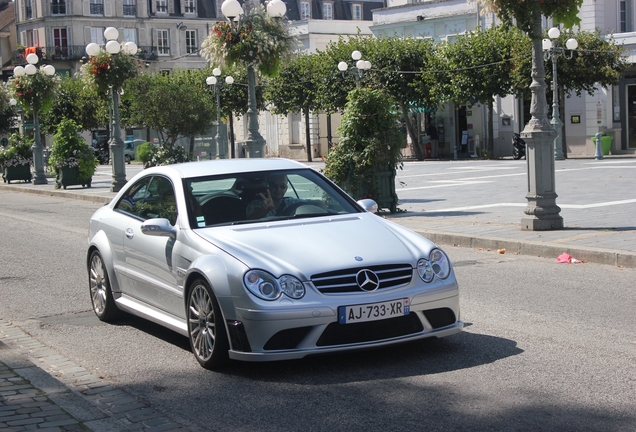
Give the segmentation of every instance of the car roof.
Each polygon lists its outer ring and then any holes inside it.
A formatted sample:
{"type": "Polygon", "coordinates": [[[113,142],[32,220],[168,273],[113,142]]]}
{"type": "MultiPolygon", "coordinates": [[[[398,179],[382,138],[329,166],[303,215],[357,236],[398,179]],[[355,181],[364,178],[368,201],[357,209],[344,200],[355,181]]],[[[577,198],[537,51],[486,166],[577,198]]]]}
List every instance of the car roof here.
{"type": "Polygon", "coordinates": [[[163,166],[148,168],[142,172],[146,174],[161,173],[171,175],[175,175],[182,178],[187,178],[237,173],[306,168],[307,166],[296,161],[280,158],[257,158],[245,159],[241,158],[239,159],[226,159],[199,161],[163,166]]]}

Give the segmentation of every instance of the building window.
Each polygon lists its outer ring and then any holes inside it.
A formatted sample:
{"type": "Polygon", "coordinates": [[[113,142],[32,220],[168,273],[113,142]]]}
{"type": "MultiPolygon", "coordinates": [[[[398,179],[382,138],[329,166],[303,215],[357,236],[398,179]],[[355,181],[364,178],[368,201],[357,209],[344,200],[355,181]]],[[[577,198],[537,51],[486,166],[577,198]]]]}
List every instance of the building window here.
{"type": "Polygon", "coordinates": [[[136,1],[134,0],[124,0],[123,7],[123,15],[126,16],[132,16],[132,17],[136,16],[136,1]]]}
{"type": "Polygon", "coordinates": [[[51,14],[54,15],[65,15],[66,13],[66,1],[64,0],[51,0],[51,14]]]}
{"type": "Polygon", "coordinates": [[[301,2],[300,5],[300,19],[303,20],[307,20],[311,18],[310,7],[310,3],[308,2],[301,2]]]}
{"type": "Polygon", "coordinates": [[[362,20],[362,5],[360,4],[352,4],[352,20],[362,20]]]}
{"type": "Polygon", "coordinates": [[[63,58],[68,57],[68,43],[67,28],[52,28],[53,35],[53,39],[55,48],[55,53],[56,57],[63,58]]]}
{"type": "Polygon", "coordinates": [[[90,14],[93,15],[103,15],[104,11],[103,0],[90,0],[90,14]]]}
{"type": "Polygon", "coordinates": [[[167,0],[157,0],[156,5],[156,11],[162,13],[167,13],[168,11],[167,0]]]}
{"type": "Polygon", "coordinates": [[[619,10],[620,32],[624,33],[633,31],[632,16],[633,13],[632,0],[620,0],[619,10]]]}
{"type": "Polygon", "coordinates": [[[99,45],[105,44],[104,43],[104,38],[103,33],[105,29],[101,27],[97,28],[93,27],[91,28],[90,29],[91,39],[91,43],[95,43],[99,45]]]}
{"type": "Polygon", "coordinates": [[[195,13],[195,0],[185,0],[184,12],[187,13],[195,13]]]}
{"type": "Polygon", "coordinates": [[[328,20],[332,20],[333,18],[333,4],[331,3],[323,3],[323,19],[328,20]]]}
{"type": "Polygon", "coordinates": [[[169,40],[169,35],[168,30],[157,30],[157,39],[158,55],[170,55],[169,40]]]}
{"type": "Polygon", "coordinates": [[[137,45],[136,29],[123,29],[123,41],[126,42],[133,42],[137,45]]]}
{"type": "Polygon", "coordinates": [[[186,53],[189,54],[194,54],[198,52],[198,47],[196,35],[196,30],[186,30],[185,32],[186,44],[186,53]]]}
{"type": "Polygon", "coordinates": [[[25,8],[25,18],[28,19],[32,19],[33,17],[33,10],[31,0],[25,0],[24,4],[25,8]]]}

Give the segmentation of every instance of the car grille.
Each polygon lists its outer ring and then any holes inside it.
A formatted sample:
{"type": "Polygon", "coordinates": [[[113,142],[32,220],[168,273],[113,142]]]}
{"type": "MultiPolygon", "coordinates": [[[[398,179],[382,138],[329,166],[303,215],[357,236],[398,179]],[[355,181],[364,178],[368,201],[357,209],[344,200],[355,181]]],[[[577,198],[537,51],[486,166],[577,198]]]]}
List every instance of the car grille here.
{"type": "Polygon", "coordinates": [[[324,346],[341,345],[383,340],[421,332],[423,330],[423,326],[420,320],[415,313],[412,312],[408,315],[384,320],[349,324],[332,323],[328,325],[316,344],[318,346],[324,346]]]}
{"type": "Polygon", "coordinates": [[[378,290],[393,288],[404,286],[410,283],[413,275],[413,270],[411,266],[407,264],[398,264],[394,265],[385,265],[353,268],[329,272],[313,275],[311,278],[313,284],[322,294],[329,294],[359,292],[365,292],[358,285],[356,281],[356,276],[359,271],[366,269],[371,270],[376,273],[379,279],[379,285],[378,290]]]}

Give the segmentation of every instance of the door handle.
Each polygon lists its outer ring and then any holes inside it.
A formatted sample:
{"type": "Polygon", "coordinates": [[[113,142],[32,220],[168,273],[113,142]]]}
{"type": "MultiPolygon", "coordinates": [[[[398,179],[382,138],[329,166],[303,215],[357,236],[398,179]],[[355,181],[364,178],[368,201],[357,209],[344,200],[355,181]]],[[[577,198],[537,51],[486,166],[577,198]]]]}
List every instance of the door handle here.
{"type": "Polygon", "coordinates": [[[125,234],[127,238],[132,239],[134,237],[134,233],[132,229],[131,228],[127,228],[125,231],[125,234]]]}

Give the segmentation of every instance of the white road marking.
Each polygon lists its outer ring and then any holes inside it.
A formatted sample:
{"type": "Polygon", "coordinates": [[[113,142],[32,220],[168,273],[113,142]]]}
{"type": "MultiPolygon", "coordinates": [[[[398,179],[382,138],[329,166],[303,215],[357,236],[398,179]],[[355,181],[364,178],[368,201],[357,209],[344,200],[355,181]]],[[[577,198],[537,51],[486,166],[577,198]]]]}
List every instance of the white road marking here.
{"type": "MultiPolygon", "coordinates": [[[[527,203],[495,203],[491,204],[459,207],[447,209],[439,209],[424,211],[430,213],[452,212],[472,210],[489,208],[504,207],[523,207],[527,206],[527,203]]],[[[614,201],[598,203],[578,205],[574,204],[563,204],[557,203],[561,209],[586,209],[610,206],[636,203],[636,199],[630,199],[626,200],[614,201]]]]}

